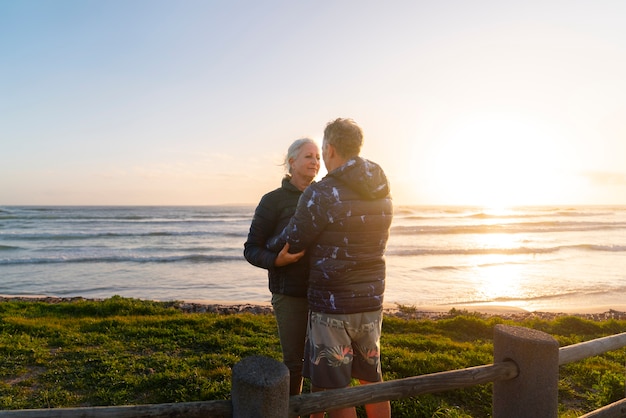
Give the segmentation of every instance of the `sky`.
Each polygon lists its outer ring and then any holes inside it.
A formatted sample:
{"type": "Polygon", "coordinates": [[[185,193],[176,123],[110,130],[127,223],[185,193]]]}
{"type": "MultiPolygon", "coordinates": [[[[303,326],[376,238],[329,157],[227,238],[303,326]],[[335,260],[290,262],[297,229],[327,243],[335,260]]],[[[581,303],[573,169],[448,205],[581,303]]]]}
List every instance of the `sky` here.
{"type": "Polygon", "coordinates": [[[626,204],[626,4],[623,0],[511,1],[408,1],[331,0],[301,1],[153,0],[0,0],[0,205],[197,205],[256,204],[263,194],[281,185],[283,158],[291,141],[308,135],[320,143],[326,123],[338,117],[351,117],[363,128],[365,144],[360,155],[381,165],[387,174],[396,204],[505,206],[518,205],[626,204]]]}

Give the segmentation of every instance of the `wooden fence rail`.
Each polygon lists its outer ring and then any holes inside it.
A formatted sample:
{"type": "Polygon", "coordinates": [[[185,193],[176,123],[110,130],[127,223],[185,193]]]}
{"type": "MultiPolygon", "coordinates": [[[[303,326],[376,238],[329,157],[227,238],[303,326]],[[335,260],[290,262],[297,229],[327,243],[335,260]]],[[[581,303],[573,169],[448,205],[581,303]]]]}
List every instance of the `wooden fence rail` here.
{"type": "MultiPolygon", "coordinates": [[[[107,407],[68,408],[0,411],[0,417],[11,418],[177,418],[286,417],[389,400],[394,400],[493,382],[493,418],[518,418],[534,416],[545,418],[556,418],[558,413],[558,366],[570,363],[626,346],[626,333],[619,334],[560,348],[552,337],[542,332],[526,328],[497,324],[494,331],[494,364],[487,365],[334,390],[288,397],[288,371],[283,363],[264,357],[248,357],[233,367],[231,401],[215,401],[107,407]]],[[[626,399],[586,414],[582,418],[611,418],[626,417],[626,399]]]]}
{"type": "Polygon", "coordinates": [[[21,418],[179,418],[228,418],[233,417],[232,401],[227,400],[217,401],[187,402],[162,404],[114,406],[41,409],[11,410],[0,411],[0,417],[21,418]]]}
{"type": "Polygon", "coordinates": [[[290,415],[299,415],[304,416],[316,412],[333,409],[406,398],[424,394],[439,392],[509,379],[516,377],[518,372],[517,367],[513,362],[507,361],[501,363],[419,376],[354,387],[305,394],[291,397],[289,404],[290,415]]]}
{"type": "Polygon", "coordinates": [[[619,349],[626,346],[626,333],[622,333],[572,345],[563,347],[559,349],[559,365],[562,365],[578,361],[610,351],[619,349]]]}
{"type": "Polygon", "coordinates": [[[622,418],[626,417],[626,399],[623,399],[614,403],[601,408],[584,415],[578,418],[622,418]]]}

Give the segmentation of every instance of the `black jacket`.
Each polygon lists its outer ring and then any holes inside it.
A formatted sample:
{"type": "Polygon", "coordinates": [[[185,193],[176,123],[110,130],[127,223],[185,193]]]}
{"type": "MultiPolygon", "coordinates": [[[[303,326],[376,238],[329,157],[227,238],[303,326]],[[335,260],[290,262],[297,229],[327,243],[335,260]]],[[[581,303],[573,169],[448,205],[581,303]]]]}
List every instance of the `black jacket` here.
{"type": "Polygon", "coordinates": [[[306,249],[310,259],[308,302],[312,311],[330,313],[356,313],[382,309],[386,269],[384,256],[393,214],[392,200],[386,176],[380,166],[357,156],[331,172],[320,181],[308,187],[300,199],[295,215],[282,233],[268,242],[268,249],[281,249],[285,242],[290,242],[290,253],[306,249]]]}
{"type": "Polygon", "coordinates": [[[274,262],[278,252],[282,247],[275,251],[271,251],[266,248],[266,243],[269,238],[280,233],[287,224],[294,213],[300,196],[303,193],[289,182],[289,176],[283,178],[281,187],[264,195],[261,199],[255,211],[244,247],[244,257],[251,264],[268,270],[269,290],[274,293],[298,297],[306,297],[307,292],[308,259],[306,255],[297,262],[283,267],[275,267],[274,262]]]}

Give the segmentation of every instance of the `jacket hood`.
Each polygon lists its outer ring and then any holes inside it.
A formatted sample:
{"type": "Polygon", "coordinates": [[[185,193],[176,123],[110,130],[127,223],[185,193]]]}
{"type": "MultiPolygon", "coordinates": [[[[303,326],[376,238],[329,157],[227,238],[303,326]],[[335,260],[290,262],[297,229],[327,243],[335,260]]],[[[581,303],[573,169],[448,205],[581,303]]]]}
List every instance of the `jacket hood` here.
{"type": "Polygon", "coordinates": [[[328,176],[334,178],[343,183],[363,197],[370,200],[383,198],[389,195],[390,189],[386,175],[380,166],[375,163],[360,157],[356,157],[351,159],[345,164],[329,173],[328,176]]]}

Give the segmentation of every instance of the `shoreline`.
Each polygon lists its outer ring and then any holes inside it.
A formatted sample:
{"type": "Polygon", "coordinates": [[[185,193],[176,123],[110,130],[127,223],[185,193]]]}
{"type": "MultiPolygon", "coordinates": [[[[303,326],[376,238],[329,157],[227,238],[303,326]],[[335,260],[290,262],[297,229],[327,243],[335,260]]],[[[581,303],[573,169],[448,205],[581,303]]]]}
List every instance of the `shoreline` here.
{"type": "MultiPolygon", "coordinates": [[[[434,320],[450,318],[461,313],[470,313],[478,315],[483,318],[496,317],[513,320],[522,320],[532,318],[550,320],[565,316],[573,316],[596,321],[603,321],[611,319],[620,320],[626,320],[626,306],[611,307],[607,306],[596,306],[579,309],[575,312],[571,311],[548,310],[544,311],[530,311],[513,306],[489,304],[458,304],[427,306],[407,306],[396,304],[385,304],[383,308],[384,314],[405,319],[430,319],[434,320]]],[[[242,313],[263,314],[270,314],[274,312],[270,302],[211,300],[162,301],[134,298],[127,298],[166,304],[187,313],[207,313],[230,314],[242,313]]],[[[59,303],[84,301],[101,302],[109,298],[86,298],[78,296],[68,297],[63,297],[40,295],[10,295],[2,294],[0,298],[0,303],[14,301],[30,302],[59,303]]]]}

